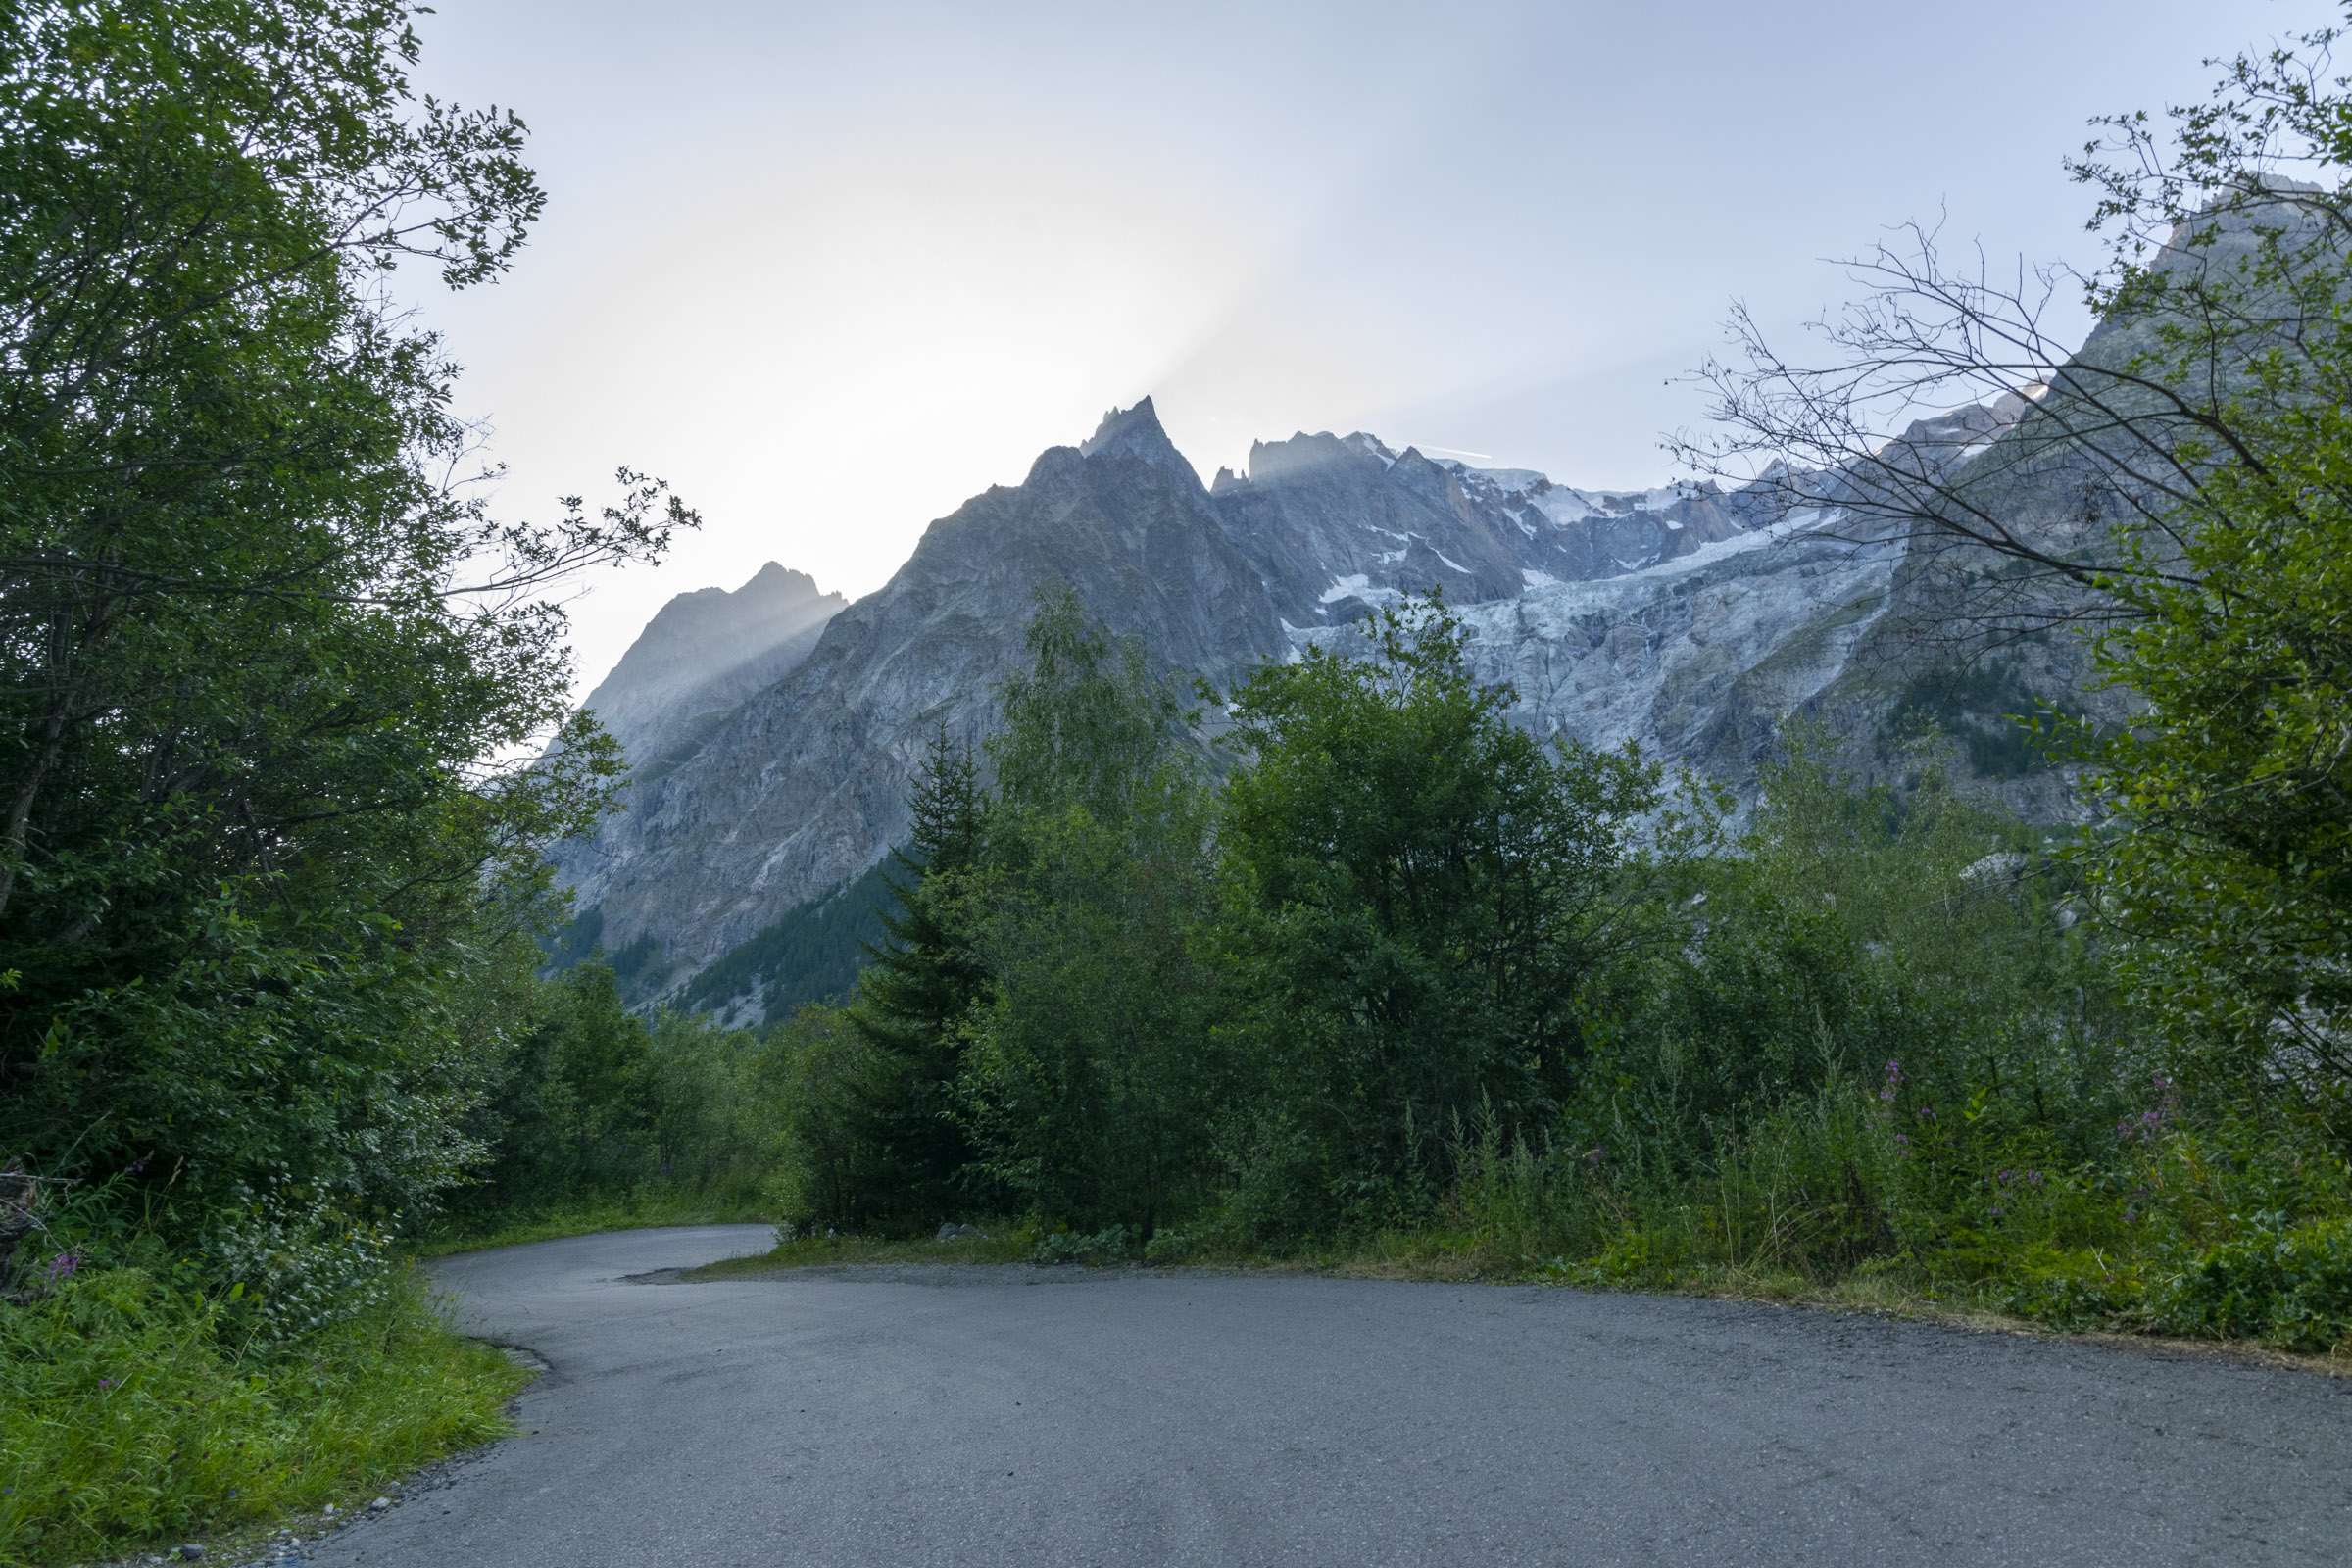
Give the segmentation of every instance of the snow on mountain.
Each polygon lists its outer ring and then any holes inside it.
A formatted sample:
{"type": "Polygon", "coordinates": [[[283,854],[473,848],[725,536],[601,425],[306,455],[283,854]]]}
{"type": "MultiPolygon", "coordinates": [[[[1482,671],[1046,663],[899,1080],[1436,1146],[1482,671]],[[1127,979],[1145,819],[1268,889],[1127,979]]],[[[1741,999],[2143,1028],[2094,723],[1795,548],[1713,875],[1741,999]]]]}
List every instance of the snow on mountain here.
{"type": "MultiPolygon", "coordinates": [[[[1828,474],[1735,489],[1685,483],[1630,493],[1574,489],[1529,469],[1484,468],[1388,446],[1366,432],[1304,434],[1253,446],[1245,474],[1221,469],[1208,487],[1169,442],[1149,401],[1110,414],[1087,442],[1043,453],[1021,485],[994,488],[935,523],[887,586],[819,622],[812,649],[771,650],[780,673],[754,680],[648,652],[644,671],[733,703],[681,729],[594,841],[561,847],[556,858],[612,948],[641,940],[661,950],[653,972],[673,988],[797,906],[823,897],[871,865],[906,829],[905,787],[931,734],[979,735],[994,719],[997,683],[1014,668],[1032,589],[1058,575],[1112,631],[1137,637],[1159,666],[1226,683],[1307,643],[1358,638],[1354,620],[1408,592],[1442,591],[1468,627],[1477,674],[1515,689],[1514,718],[1537,732],[1642,748],[1747,788],[1790,712],[1820,713],[1870,756],[1934,662],[1894,631],[1946,613],[1901,538],[1847,538],[1828,474]]],[[[1981,411],[1924,428],[1923,450],[1949,456],[2014,420],[1981,411]]],[[[2073,810],[2063,778],[1987,781],[2046,815],[2073,810]]],[[[635,649],[607,684],[651,693],[635,649]]],[[[700,607],[681,620],[712,628],[734,610],[686,595],[700,607]]],[[[640,646],[673,645],[660,615],[640,646]]],[[[2077,676],[2053,662],[2034,677],[2066,685],[2077,676]]]]}

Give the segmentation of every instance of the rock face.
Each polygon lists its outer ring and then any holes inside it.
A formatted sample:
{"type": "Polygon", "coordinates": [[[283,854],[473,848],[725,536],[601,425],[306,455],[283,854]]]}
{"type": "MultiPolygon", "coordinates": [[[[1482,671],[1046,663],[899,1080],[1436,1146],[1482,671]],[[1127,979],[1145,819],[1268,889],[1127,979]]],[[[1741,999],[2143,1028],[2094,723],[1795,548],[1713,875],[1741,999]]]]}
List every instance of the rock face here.
{"type": "Polygon", "coordinates": [[[1543,584],[1617,575],[1686,555],[1753,527],[1762,520],[1710,483],[1633,493],[1597,493],[1565,488],[1531,470],[1481,470],[1406,449],[1399,454],[1361,431],[1342,439],[1326,433],[1253,445],[1248,477],[1220,469],[1210,493],[1220,520],[1256,569],[1286,623],[1299,630],[1344,623],[1401,592],[1439,586],[1456,606],[1502,600],[1543,584]]]}
{"type": "MultiPolygon", "coordinates": [[[[655,623],[612,677],[632,697],[667,681],[697,693],[741,694],[727,710],[675,733],[645,719],[641,733],[668,745],[596,841],[564,846],[559,861],[612,949],[649,937],[662,947],[662,986],[674,987],[796,906],[821,897],[871,865],[906,829],[905,786],[933,732],[977,737],[994,717],[995,686],[1014,665],[1034,588],[1056,575],[1113,631],[1138,637],[1157,664],[1225,683],[1316,638],[1351,638],[1350,620],[1406,592],[1441,587],[1470,628],[1478,673],[1517,688],[1517,721],[1605,745],[1628,740],[1746,786],[1786,716],[1820,711],[1864,751],[1880,743],[1923,668],[1883,633],[1889,619],[1930,612],[1932,591],[1906,588],[1904,542],[1837,529],[1836,475],[1724,491],[1707,484],[1625,494],[1572,490],[1527,470],[1483,470],[1389,448],[1369,435],[1305,434],[1254,448],[1247,476],[1221,471],[1207,488],[1170,443],[1148,401],[1110,415],[1089,441],[1044,453],[1020,486],[994,488],[934,524],[889,585],[829,617],[805,658],[775,643],[761,671],[747,664],[687,679],[694,660],[658,651],[705,644],[655,623]]],[[[1962,462],[2018,417],[2010,411],[1966,410],[1912,432],[1924,462],[1962,462]]],[[[2062,811],[2064,787],[2040,785],[2039,807],[2062,811]]]]}
{"type": "Polygon", "coordinates": [[[848,605],[840,593],[820,593],[811,577],[770,562],[738,591],[710,588],[675,596],[656,615],[584,704],[619,742],[639,776],[676,766],[726,713],[790,671],[812,651],[825,624],[848,605]]]}
{"type": "Polygon", "coordinates": [[[565,846],[558,864],[576,883],[580,907],[600,909],[608,949],[650,935],[662,943],[669,978],[681,981],[791,908],[858,875],[905,829],[904,786],[932,733],[977,736],[993,715],[994,686],[1013,665],[1035,586],[1059,574],[1094,616],[1137,636],[1163,664],[1226,681],[1288,646],[1263,582],[1222,527],[1207,493],[1146,404],[1111,416],[1084,448],[1050,448],[1018,487],[995,487],[932,525],[891,583],[831,618],[808,659],[725,716],[674,769],[632,784],[628,805],[593,842],[565,846]]]}

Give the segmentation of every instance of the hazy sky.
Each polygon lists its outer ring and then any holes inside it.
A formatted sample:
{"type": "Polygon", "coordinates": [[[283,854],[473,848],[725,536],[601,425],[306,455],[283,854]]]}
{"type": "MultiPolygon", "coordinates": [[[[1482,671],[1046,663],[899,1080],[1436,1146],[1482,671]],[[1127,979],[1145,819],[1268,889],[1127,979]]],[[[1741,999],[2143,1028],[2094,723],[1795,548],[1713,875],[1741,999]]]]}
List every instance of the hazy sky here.
{"type": "Polygon", "coordinates": [[[2094,115],[2200,97],[2212,74],[2201,61],[2331,20],[2321,0],[1977,0],[1968,6],[1755,0],[1590,4],[792,4],[445,0],[422,22],[426,91],[520,111],[551,206],[514,272],[495,287],[421,302],[467,368],[460,405],[493,425],[506,514],[545,514],[558,493],[597,490],[623,462],[669,478],[707,519],[662,567],[607,574],[572,606],[584,691],[672,593],[742,582],[772,558],[857,597],[883,584],[930,520],[1146,393],[1202,475],[1245,464],[1250,440],[1325,428],[1474,455],[1584,486],[1641,487],[1670,475],[1657,436],[1702,416],[1699,393],[1669,381],[1714,348],[1733,297],[1788,329],[1846,297],[1837,258],[1922,215],[1999,258],[2091,260],[2085,195],[2059,169],[2094,115]]]}

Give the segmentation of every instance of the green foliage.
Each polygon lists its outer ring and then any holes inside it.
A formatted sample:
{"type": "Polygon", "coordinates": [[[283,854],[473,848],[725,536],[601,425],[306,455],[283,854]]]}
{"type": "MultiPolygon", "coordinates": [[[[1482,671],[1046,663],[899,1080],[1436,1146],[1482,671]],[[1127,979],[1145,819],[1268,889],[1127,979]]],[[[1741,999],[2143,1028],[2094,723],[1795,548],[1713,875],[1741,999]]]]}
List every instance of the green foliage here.
{"type": "Polygon", "coordinates": [[[1201,759],[1170,684],[1152,675],[1135,644],[1115,646],[1059,585],[1043,590],[1027,637],[1031,667],[1004,688],[1004,729],[988,746],[1000,785],[986,816],[982,863],[969,877],[958,908],[987,986],[964,1019],[966,1116],[988,1176],[1053,1221],[1090,1232],[1124,1224],[1147,1236],[1208,1196],[1209,1124],[1227,1085],[1212,1026],[1220,1002],[1198,946],[1215,908],[1211,803],[1201,759]]]}
{"type": "Polygon", "coordinates": [[[2328,1350],[2352,1338],[2352,1219],[2332,1218],[2292,1226],[2281,1213],[2258,1216],[2244,1234],[2180,1260],[2180,1267],[2149,1293],[2143,1320],[2168,1332],[2207,1337],[2254,1337],[2305,1350],[2328,1350]]]}
{"type": "Polygon", "coordinates": [[[2099,1231],[2020,1260],[2003,1301],[2011,1309],[2059,1324],[2215,1338],[2255,1338],[2306,1352],[2352,1348],[2352,1166],[2326,1152],[2307,1129],[2274,1119],[2252,1122],[2232,1113],[2199,1121],[2182,1115],[2182,1102],[2168,1080],[2157,1081],[2151,1107],[2118,1125],[2121,1158],[2108,1173],[2078,1172],[2070,1185],[2094,1190],[2105,1222],[2099,1231]]]}
{"type": "Polygon", "coordinates": [[[1631,753],[1605,756],[1565,742],[1550,752],[1505,719],[1509,690],[1478,687],[1466,673],[1461,627],[1434,601],[1382,614],[1371,660],[1312,648],[1298,663],[1266,666],[1232,697],[1237,743],[1250,759],[1227,787],[1221,836],[1230,885],[1226,940],[1237,984],[1250,1001],[1251,1051],[1276,1078],[1271,1093],[1316,1150],[1312,1158],[1338,1210],[1361,1218],[1405,1212],[1450,1176],[1449,1139],[1469,1116],[1493,1113],[1513,1137],[1540,1136],[1571,1090],[1585,1041],[1574,1008],[1579,987],[1631,938],[1634,903],[1621,874],[1628,823],[1660,805],[1659,771],[1631,753]]]}
{"type": "Polygon", "coordinates": [[[450,413],[453,367],[391,304],[383,274],[405,259],[465,286],[500,272],[541,206],[513,118],[418,100],[405,78],[416,51],[405,7],[355,0],[74,2],[14,8],[0,50],[0,958],[22,981],[0,998],[0,1147],[110,1198],[85,1240],[121,1250],[142,1232],[165,1235],[207,1284],[245,1283],[244,1309],[296,1333],[362,1306],[390,1230],[428,1211],[479,1150],[463,1126],[496,1078],[535,928],[553,912],[536,846],[595,821],[618,770],[593,724],[564,720],[570,677],[561,612],[544,592],[579,566],[651,554],[691,515],[632,475],[620,506],[544,525],[504,525],[449,480],[472,436],[450,413]],[[541,764],[504,763],[554,731],[541,764]]]}
{"type": "Polygon", "coordinates": [[[155,1547],[332,1500],[506,1431],[503,1407],[526,1375],[494,1348],[455,1335],[434,1315],[416,1276],[397,1273],[377,1304],[309,1339],[298,1351],[268,1353],[242,1347],[228,1303],[174,1292],[142,1270],[121,1268],[76,1274],[31,1304],[0,1311],[0,1565],[66,1563],[155,1547]]]}
{"type": "MultiPolygon", "coordinates": [[[[2091,862],[2112,917],[2137,939],[2130,967],[2214,1076],[2251,1086],[2269,1073],[2313,1094],[2352,1084],[2352,417],[2331,404],[2238,419],[2250,449],[2216,474],[2210,489],[2225,510],[2186,544],[2191,580],[2160,580],[2128,588],[2146,617],[2107,634],[2100,649],[2104,672],[2148,699],[2140,724],[2091,749],[2123,830],[2091,862]]],[[[2345,385],[2352,385],[2352,338],[2340,345],[2345,385]]]]}
{"type": "Polygon", "coordinates": [[[537,986],[529,998],[530,1023],[467,1128],[480,1147],[497,1151],[450,1204],[451,1222],[462,1234],[584,1204],[747,1201],[756,1198],[767,1174],[773,1115],[764,1047],[748,1033],[720,1029],[708,1017],[665,1010],[645,1019],[626,1009],[612,969],[593,961],[573,967],[537,986]]]}
{"type": "Polygon", "coordinates": [[[1824,760],[1822,736],[1791,730],[1787,761],[1764,771],[1764,795],[1738,853],[1712,860],[1682,916],[1686,935],[1617,967],[1587,1004],[1594,1064],[1565,1124],[1586,1148],[1639,1146],[1642,1157],[1686,1169],[1699,1151],[1783,1102],[1836,1082],[1875,1085],[1892,1061],[1908,1092],[1949,1106],[1982,1084],[2003,1099],[2030,1100],[2036,1119],[2063,1118],[2077,1141],[2107,1124],[2128,1018],[2111,977],[2076,929],[2080,883],[1999,812],[1954,794],[1936,765],[1924,764],[1911,794],[1857,786],[1824,760]]]}
{"type": "MultiPolygon", "coordinates": [[[[2122,157],[2077,170],[2102,191],[2100,218],[2118,230],[2117,262],[2093,303],[2135,327],[2128,377],[2165,392],[2136,422],[2166,460],[2142,523],[2126,531],[2118,566],[2101,581],[2119,615],[2096,644],[2101,672],[2146,702],[2134,724],[2116,736],[2074,735],[2116,817],[2117,834],[2090,862],[2110,919],[2132,936],[2126,968],[2181,1051],[2177,1067],[2202,1091],[2338,1103],[2352,1071],[2352,325],[2346,220],[2352,213],[2352,93],[2327,63],[2337,34],[2326,30],[2233,62],[2207,102],[2175,112],[2171,148],[2145,121],[2115,122],[2122,157]]],[[[2338,1149],[2352,1147],[2352,1123],[2332,1127],[2338,1149]]]]}
{"type": "Polygon", "coordinates": [[[873,1075],[865,1037],[835,1008],[811,1003],[771,1033],[760,1070],[778,1112],[774,1128],[780,1151],[770,1188],[785,1225],[809,1231],[865,1228],[873,1204],[894,1205],[897,1196],[876,1184],[875,1172],[890,1152],[873,1146],[864,1092],[873,1075]]]}
{"type": "Polygon", "coordinates": [[[1050,1234],[1036,1244],[1033,1255],[1036,1261],[1044,1264],[1078,1263],[1096,1264],[1122,1261],[1131,1256],[1141,1245],[1142,1233],[1128,1226],[1114,1224],[1093,1233],[1055,1231],[1050,1234]]]}
{"type": "Polygon", "coordinates": [[[541,942],[545,971],[554,973],[591,959],[601,951],[604,919],[601,904],[580,910],[560,930],[541,942]]]}
{"type": "Polygon", "coordinates": [[[837,1182],[848,1202],[827,1206],[825,1217],[894,1234],[921,1232],[965,1208],[989,1185],[974,1167],[976,1151],[959,1113],[958,1087],[965,1071],[965,1018],[982,997],[987,974],[958,906],[984,856],[985,803],[972,755],[938,733],[909,798],[910,841],[874,873],[898,909],[879,916],[887,940],[866,949],[871,962],[846,1020],[861,1046],[842,1107],[864,1157],[854,1171],[836,1155],[837,1182]]]}

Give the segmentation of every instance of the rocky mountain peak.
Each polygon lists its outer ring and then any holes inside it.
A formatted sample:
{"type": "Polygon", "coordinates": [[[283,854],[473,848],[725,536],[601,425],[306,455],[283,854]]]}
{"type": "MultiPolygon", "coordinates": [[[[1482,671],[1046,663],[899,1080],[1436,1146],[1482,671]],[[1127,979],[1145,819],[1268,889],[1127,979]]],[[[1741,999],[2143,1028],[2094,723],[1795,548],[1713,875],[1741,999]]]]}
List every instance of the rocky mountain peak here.
{"type": "Polygon", "coordinates": [[[621,744],[633,763],[644,767],[674,749],[702,716],[729,709],[784,674],[809,651],[822,627],[848,604],[843,594],[822,592],[812,577],[771,561],[739,588],[710,587],[678,594],[663,606],[584,703],[621,744]]]}
{"type": "MultiPolygon", "coordinates": [[[[844,600],[838,592],[830,595],[821,593],[813,577],[807,573],[785,567],[771,559],[732,596],[739,599],[749,596],[751,602],[780,606],[788,603],[825,599],[844,600]]],[[[713,589],[704,592],[725,592],[713,589]]]]}
{"type": "Polygon", "coordinates": [[[1257,483],[1305,475],[1333,467],[1351,466],[1370,472],[1380,471],[1396,462],[1398,456],[1367,433],[1356,432],[1343,438],[1328,431],[1313,433],[1297,432],[1289,440],[1251,443],[1247,482],[1257,483]]]}
{"type": "Polygon", "coordinates": [[[1197,488],[1200,484],[1198,473],[1175,447],[1157,417],[1152,399],[1147,396],[1126,410],[1110,409],[1093,435],[1077,448],[1085,459],[1130,457],[1186,477],[1197,488]]]}

